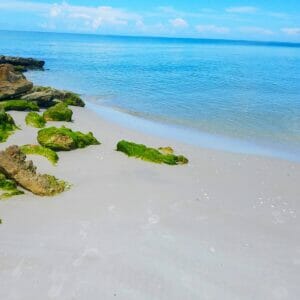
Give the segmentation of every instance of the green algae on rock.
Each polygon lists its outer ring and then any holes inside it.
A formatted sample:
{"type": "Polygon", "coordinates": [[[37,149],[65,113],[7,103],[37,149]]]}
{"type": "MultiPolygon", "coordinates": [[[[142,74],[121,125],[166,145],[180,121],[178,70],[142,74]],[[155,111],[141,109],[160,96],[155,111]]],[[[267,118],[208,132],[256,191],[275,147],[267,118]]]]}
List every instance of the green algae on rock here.
{"type": "Polygon", "coordinates": [[[18,195],[24,194],[25,193],[17,188],[17,184],[12,180],[8,179],[7,178],[4,174],[0,172],[0,190],[4,191],[2,192],[4,193],[0,194],[0,200],[3,199],[5,199],[13,196],[18,195]]]}
{"type": "Polygon", "coordinates": [[[81,132],[77,131],[76,132],[63,126],[60,128],[54,127],[50,127],[39,130],[38,133],[37,139],[40,144],[41,145],[56,151],[68,151],[79,148],[83,148],[92,145],[99,145],[100,143],[93,135],[91,132],[85,134],[81,132]]]}
{"type": "Polygon", "coordinates": [[[58,103],[52,107],[48,108],[43,114],[44,119],[47,121],[65,121],[70,122],[72,119],[72,115],[73,113],[71,109],[69,109],[67,104],[61,102],[59,103],[58,103]]]}
{"type": "Polygon", "coordinates": [[[45,127],[46,122],[43,116],[42,116],[36,112],[30,112],[26,115],[25,120],[26,124],[33,127],[37,128],[41,128],[45,127]]]}
{"type": "Polygon", "coordinates": [[[35,102],[23,100],[19,100],[19,99],[17,100],[10,100],[4,101],[0,103],[0,108],[4,109],[4,111],[39,111],[39,107],[38,106],[35,102]]]}
{"type": "Polygon", "coordinates": [[[15,124],[15,123],[12,117],[2,109],[2,111],[0,108],[0,142],[5,142],[10,135],[18,128],[15,124]]]}
{"type": "Polygon", "coordinates": [[[188,163],[188,159],[181,155],[178,156],[173,154],[164,154],[158,150],[154,148],[150,148],[142,144],[138,144],[131,142],[123,140],[122,140],[118,142],[117,147],[117,151],[123,152],[124,153],[130,157],[134,157],[139,158],[143,160],[152,162],[157,163],[164,163],[169,165],[173,165],[184,164],[188,163]]]}
{"type": "Polygon", "coordinates": [[[52,106],[58,101],[64,102],[65,103],[69,105],[83,107],[85,106],[85,104],[78,94],[69,91],[61,90],[56,89],[51,87],[38,86],[34,86],[30,92],[22,97],[22,99],[30,100],[34,100],[37,101],[39,106],[42,107],[48,107],[52,106]]]}
{"type": "Polygon", "coordinates": [[[41,174],[37,173],[36,168],[31,161],[26,160],[26,155],[21,151],[20,147],[15,145],[9,147],[5,150],[0,152],[0,171],[4,174],[9,178],[13,179],[17,184],[26,189],[37,195],[44,196],[52,196],[60,193],[64,191],[70,187],[65,181],[60,180],[55,177],[51,175],[45,174],[41,174]]]}
{"type": "Polygon", "coordinates": [[[38,145],[27,144],[20,147],[22,152],[27,155],[40,155],[45,157],[46,158],[54,165],[58,162],[59,158],[56,152],[48,148],[38,145]]]}

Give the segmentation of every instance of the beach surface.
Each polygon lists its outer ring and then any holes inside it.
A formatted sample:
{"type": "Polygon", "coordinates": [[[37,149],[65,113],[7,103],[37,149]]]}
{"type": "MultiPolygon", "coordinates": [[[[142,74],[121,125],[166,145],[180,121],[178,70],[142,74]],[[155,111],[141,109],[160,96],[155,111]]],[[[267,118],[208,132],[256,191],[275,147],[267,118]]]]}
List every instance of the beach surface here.
{"type": "MultiPolygon", "coordinates": [[[[52,166],[44,157],[30,156],[41,172],[52,174],[72,184],[71,190],[54,197],[38,197],[29,193],[0,202],[0,216],[3,222],[0,226],[0,299],[12,300],[73,299],[136,299],[140,300],[167,299],[230,299],[300,299],[299,277],[300,273],[300,223],[299,218],[300,200],[300,164],[282,160],[206,149],[146,134],[103,119],[91,110],[73,107],[74,122],[70,124],[51,122],[56,126],[64,125],[83,132],[92,131],[102,144],[68,152],[59,152],[60,159],[57,166],[52,166]],[[155,147],[172,146],[176,153],[185,155],[190,160],[189,164],[181,166],[158,165],[131,158],[115,150],[117,141],[125,139],[155,147]]],[[[37,129],[26,126],[24,122],[25,112],[11,112],[17,123],[22,128],[9,138],[7,142],[0,145],[1,150],[12,144],[36,143],[37,129]]]]}

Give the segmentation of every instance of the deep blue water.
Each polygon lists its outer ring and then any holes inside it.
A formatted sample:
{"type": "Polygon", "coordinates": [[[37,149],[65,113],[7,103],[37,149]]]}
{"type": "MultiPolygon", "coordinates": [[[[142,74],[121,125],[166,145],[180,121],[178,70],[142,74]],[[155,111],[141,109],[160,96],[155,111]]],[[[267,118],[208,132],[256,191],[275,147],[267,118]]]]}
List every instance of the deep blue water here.
{"type": "Polygon", "coordinates": [[[30,72],[26,75],[36,83],[73,90],[96,99],[99,104],[115,108],[147,118],[193,129],[193,139],[207,134],[240,140],[248,145],[257,145],[287,154],[292,154],[300,159],[300,44],[246,42],[234,41],[182,39],[121,37],[69,34],[12,32],[0,31],[0,54],[36,57],[46,60],[47,72],[30,72]]]}

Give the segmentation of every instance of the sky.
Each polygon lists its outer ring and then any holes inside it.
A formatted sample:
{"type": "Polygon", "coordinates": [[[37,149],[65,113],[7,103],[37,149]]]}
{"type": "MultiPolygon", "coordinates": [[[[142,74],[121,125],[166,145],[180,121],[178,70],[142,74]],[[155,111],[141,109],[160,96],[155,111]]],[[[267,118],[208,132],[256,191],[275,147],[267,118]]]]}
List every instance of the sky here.
{"type": "Polygon", "coordinates": [[[77,0],[59,1],[45,0],[37,1],[33,0],[29,1],[0,0],[0,29],[9,30],[43,31],[123,35],[182,37],[232,39],[300,42],[300,0],[249,0],[180,0],[148,0],[102,0],[77,0]]]}

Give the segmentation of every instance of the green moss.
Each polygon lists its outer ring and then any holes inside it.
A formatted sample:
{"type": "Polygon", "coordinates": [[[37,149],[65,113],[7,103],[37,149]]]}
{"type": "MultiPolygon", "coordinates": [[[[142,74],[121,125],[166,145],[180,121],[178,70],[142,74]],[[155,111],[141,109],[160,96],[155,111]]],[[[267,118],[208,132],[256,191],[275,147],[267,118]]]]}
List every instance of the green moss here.
{"type": "Polygon", "coordinates": [[[32,127],[41,128],[45,127],[46,122],[43,116],[42,116],[35,112],[29,112],[26,116],[25,120],[26,124],[32,126],[32,127]]]}
{"type": "Polygon", "coordinates": [[[13,66],[15,71],[18,72],[22,72],[20,73],[25,72],[27,71],[27,70],[25,66],[20,65],[16,65],[14,66],[13,66]]]}
{"type": "Polygon", "coordinates": [[[62,103],[58,103],[52,107],[48,108],[43,114],[44,119],[47,121],[66,121],[68,122],[72,120],[72,115],[73,113],[71,109],[69,109],[67,104],[60,102],[62,103]]]}
{"type": "Polygon", "coordinates": [[[178,156],[173,154],[164,154],[159,151],[159,150],[152,148],[150,148],[144,145],[126,141],[124,140],[118,142],[117,147],[117,151],[120,151],[126,154],[130,157],[134,157],[139,158],[143,160],[152,162],[157,163],[163,163],[171,165],[184,164],[188,163],[188,159],[181,155],[178,156]]]}
{"type": "Polygon", "coordinates": [[[64,97],[60,100],[69,105],[76,106],[84,107],[85,105],[84,101],[78,96],[80,95],[70,92],[65,92],[64,97]]]}
{"type": "Polygon", "coordinates": [[[0,196],[0,199],[3,199],[11,197],[15,195],[19,195],[24,194],[24,192],[20,190],[19,191],[15,182],[11,180],[6,178],[6,176],[2,173],[0,173],[0,189],[5,192],[3,192],[0,196]]]}
{"type": "Polygon", "coordinates": [[[10,135],[18,128],[15,124],[15,123],[12,117],[2,109],[2,111],[0,108],[0,142],[5,142],[10,135]]]}
{"type": "Polygon", "coordinates": [[[38,106],[35,102],[31,101],[21,100],[8,100],[0,103],[0,108],[4,109],[4,111],[14,111],[12,110],[19,111],[39,111],[39,107],[38,106]]]}
{"type": "Polygon", "coordinates": [[[97,145],[101,143],[95,138],[91,132],[84,134],[78,131],[76,132],[70,129],[63,126],[63,127],[59,128],[53,127],[46,128],[39,130],[37,139],[40,144],[45,147],[58,151],[67,151],[78,148],[82,148],[86,147],[90,145],[97,145]]]}
{"type": "Polygon", "coordinates": [[[45,157],[54,165],[58,162],[59,158],[56,152],[48,148],[38,145],[32,145],[28,144],[20,147],[22,152],[27,155],[40,155],[45,157]]]}

